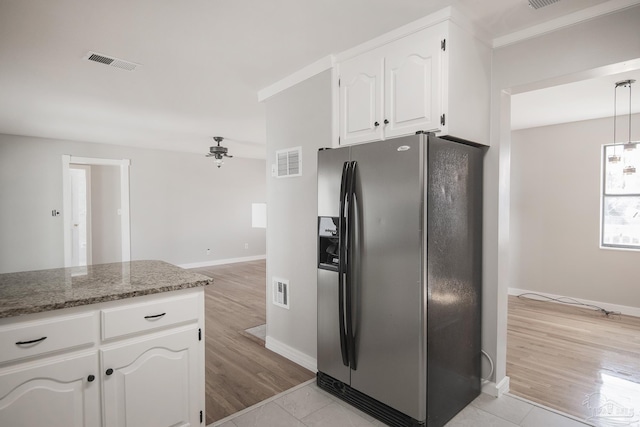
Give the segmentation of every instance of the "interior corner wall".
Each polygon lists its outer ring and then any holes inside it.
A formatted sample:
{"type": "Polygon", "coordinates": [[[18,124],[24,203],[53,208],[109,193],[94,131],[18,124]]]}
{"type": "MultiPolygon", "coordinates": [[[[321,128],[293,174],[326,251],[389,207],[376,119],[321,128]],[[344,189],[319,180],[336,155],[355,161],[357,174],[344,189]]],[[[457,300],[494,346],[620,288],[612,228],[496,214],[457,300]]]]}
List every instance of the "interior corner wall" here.
{"type": "Polygon", "coordinates": [[[632,7],[521,42],[494,49],[492,71],[491,146],[485,158],[484,257],[483,270],[483,347],[495,360],[495,383],[501,383],[506,377],[506,346],[507,294],[509,286],[509,269],[510,239],[509,233],[510,207],[511,126],[510,119],[510,94],[523,87],[539,84],[544,88],[544,82],[573,75],[583,75],[591,70],[640,58],[640,39],[637,25],[640,20],[640,5],[632,7]]]}
{"type": "Polygon", "coordinates": [[[62,211],[62,155],[111,159],[130,159],[130,206],[131,260],[158,259],[174,264],[211,263],[223,260],[264,256],[266,249],[266,229],[251,228],[251,204],[266,201],[265,160],[236,158],[228,160],[222,168],[216,168],[212,159],[202,154],[188,153],[0,134],[0,198],[2,205],[0,212],[0,273],[64,267],[62,215],[53,218],[52,210],[62,211]]]}
{"type": "MultiPolygon", "coordinates": [[[[637,277],[640,251],[624,251],[600,248],[600,230],[602,145],[612,141],[613,117],[516,131],[512,132],[511,163],[511,271],[510,287],[527,290],[638,308],[640,307],[640,289],[632,278],[637,277]]],[[[634,140],[640,139],[640,114],[633,115],[634,140]]]]}
{"type": "Polygon", "coordinates": [[[317,152],[320,147],[331,147],[332,123],[332,104],[331,71],[325,71],[266,100],[267,161],[267,207],[268,211],[267,244],[267,344],[275,342],[312,360],[316,360],[317,271],[316,267],[317,223],[317,152]],[[276,150],[302,146],[302,177],[278,178],[270,176],[276,150]],[[285,309],[271,304],[271,280],[274,276],[290,281],[290,309],[285,309]]]}

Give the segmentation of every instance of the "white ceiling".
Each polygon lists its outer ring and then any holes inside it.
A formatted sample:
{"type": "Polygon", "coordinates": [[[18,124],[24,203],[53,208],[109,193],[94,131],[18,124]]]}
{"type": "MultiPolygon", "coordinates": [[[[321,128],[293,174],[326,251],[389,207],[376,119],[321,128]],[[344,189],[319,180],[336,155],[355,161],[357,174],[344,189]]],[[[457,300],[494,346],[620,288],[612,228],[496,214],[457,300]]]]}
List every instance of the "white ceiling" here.
{"type": "Polygon", "coordinates": [[[495,38],[606,2],[602,0],[567,0],[536,10],[529,8],[525,0],[132,0],[0,0],[0,133],[157,148],[206,154],[213,135],[223,135],[231,153],[237,156],[264,157],[265,129],[264,105],[257,102],[257,91],[328,55],[342,51],[449,5],[456,5],[495,38]],[[138,70],[130,72],[82,60],[89,50],[141,64],[138,70]]]}

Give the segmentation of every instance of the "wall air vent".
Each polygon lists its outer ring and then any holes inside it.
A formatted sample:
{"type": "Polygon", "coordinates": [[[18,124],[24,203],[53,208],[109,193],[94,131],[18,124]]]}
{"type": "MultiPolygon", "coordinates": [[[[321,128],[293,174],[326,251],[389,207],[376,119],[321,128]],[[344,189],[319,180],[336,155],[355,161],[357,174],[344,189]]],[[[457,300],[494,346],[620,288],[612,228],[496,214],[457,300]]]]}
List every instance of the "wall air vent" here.
{"type": "Polygon", "coordinates": [[[538,9],[558,2],[561,0],[529,0],[528,2],[530,7],[534,9],[538,9]]]}
{"type": "Polygon", "coordinates": [[[272,278],[273,304],[283,308],[289,309],[289,280],[274,277],[272,278]]]}
{"type": "Polygon", "coordinates": [[[90,51],[85,55],[83,59],[107,65],[113,67],[123,69],[129,71],[133,71],[142,65],[113,57],[111,57],[94,52],[90,51]]]}
{"type": "Polygon", "coordinates": [[[302,175],[301,168],[301,161],[302,147],[295,147],[276,151],[276,161],[275,176],[279,178],[300,176],[302,175]]]}

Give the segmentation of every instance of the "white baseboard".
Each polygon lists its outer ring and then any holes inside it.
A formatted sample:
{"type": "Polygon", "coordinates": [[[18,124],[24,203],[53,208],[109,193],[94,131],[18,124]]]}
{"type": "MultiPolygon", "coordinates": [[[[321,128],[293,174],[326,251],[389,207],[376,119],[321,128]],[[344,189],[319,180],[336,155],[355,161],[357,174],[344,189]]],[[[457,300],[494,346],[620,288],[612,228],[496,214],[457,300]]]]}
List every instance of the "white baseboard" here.
{"type": "Polygon", "coordinates": [[[266,255],[255,255],[257,256],[252,256],[236,258],[223,259],[208,261],[193,263],[183,264],[179,264],[178,266],[185,269],[197,268],[228,264],[266,259],[266,255]]]}
{"type": "Polygon", "coordinates": [[[274,352],[315,373],[317,372],[317,360],[273,338],[269,336],[266,336],[265,343],[265,347],[274,352]]]}
{"type": "MultiPolygon", "coordinates": [[[[635,307],[627,306],[595,301],[587,300],[579,298],[569,297],[586,304],[593,305],[604,308],[605,310],[619,312],[622,314],[636,317],[640,317],[640,307],[635,307]]],[[[509,288],[507,294],[517,296],[524,293],[536,293],[551,298],[562,298],[567,296],[558,295],[542,292],[513,288],[509,288]]],[[[535,295],[530,297],[535,298],[535,295]]]]}
{"type": "Polygon", "coordinates": [[[496,384],[495,382],[490,382],[483,384],[482,389],[482,393],[488,394],[496,398],[501,396],[509,391],[510,379],[507,375],[503,379],[496,384]]]}

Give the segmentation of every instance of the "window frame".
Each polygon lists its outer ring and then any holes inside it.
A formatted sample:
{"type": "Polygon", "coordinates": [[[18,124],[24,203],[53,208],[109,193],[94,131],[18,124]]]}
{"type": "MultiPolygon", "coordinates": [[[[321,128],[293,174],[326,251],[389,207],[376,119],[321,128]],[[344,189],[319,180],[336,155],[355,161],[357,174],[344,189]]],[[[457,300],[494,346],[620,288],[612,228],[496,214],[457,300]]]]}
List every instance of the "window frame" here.
{"type": "MultiPolygon", "coordinates": [[[[640,243],[636,245],[606,243],[604,242],[605,232],[605,199],[608,197],[635,198],[640,199],[640,193],[629,193],[625,194],[607,193],[607,148],[609,147],[620,146],[624,144],[614,144],[603,144],[602,147],[601,185],[600,198],[600,235],[599,237],[601,249],[630,250],[628,251],[640,251],[640,243]]],[[[640,149],[639,145],[636,149],[640,149]]]]}

